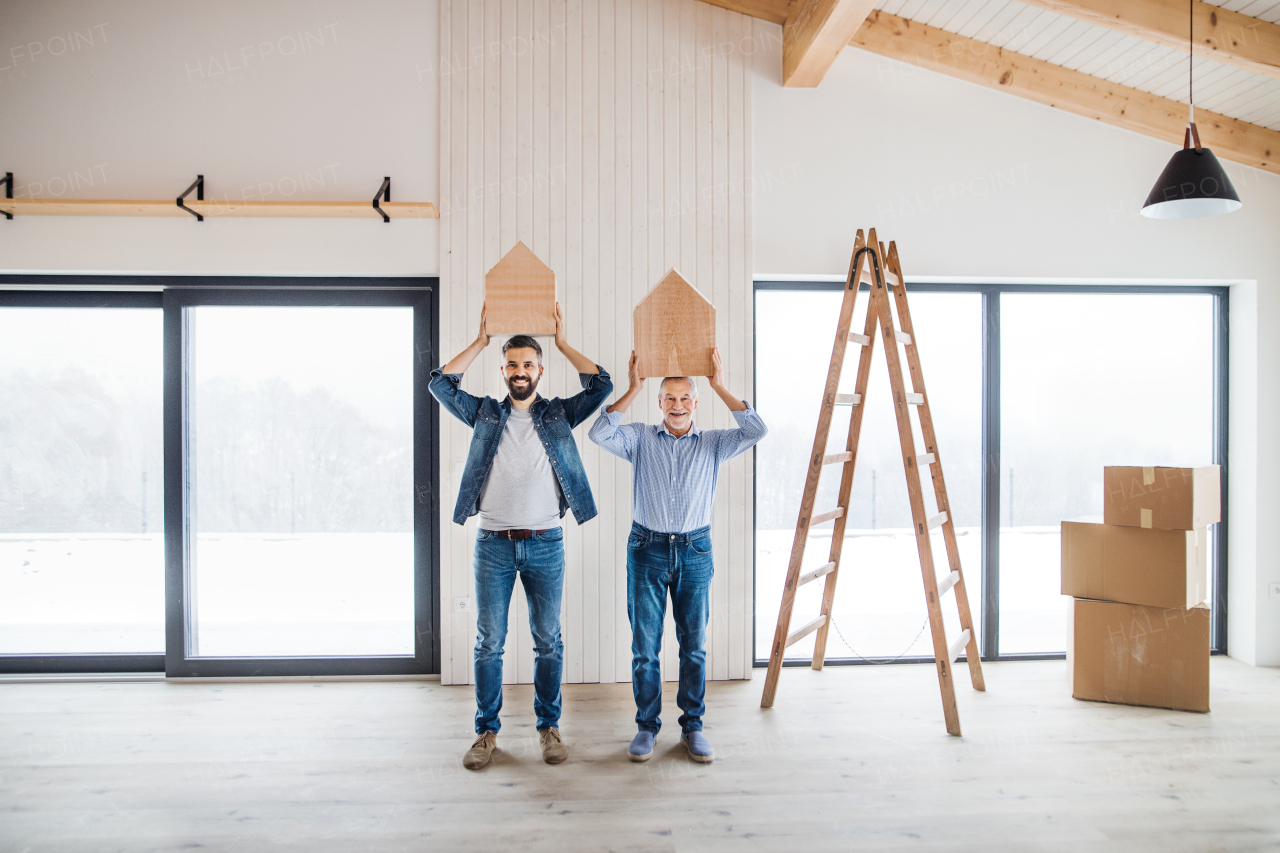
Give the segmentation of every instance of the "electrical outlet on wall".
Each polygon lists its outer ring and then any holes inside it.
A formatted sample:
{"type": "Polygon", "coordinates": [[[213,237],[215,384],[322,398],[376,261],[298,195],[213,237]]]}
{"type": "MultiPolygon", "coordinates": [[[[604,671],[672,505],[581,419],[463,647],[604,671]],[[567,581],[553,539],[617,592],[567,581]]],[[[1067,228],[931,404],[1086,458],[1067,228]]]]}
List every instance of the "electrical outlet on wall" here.
{"type": "Polygon", "coordinates": [[[471,599],[467,597],[457,597],[455,600],[455,612],[463,613],[471,611],[471,599]]]}
{"type": "Polygon", "coordinates": [[[1280,598],[1280,583],[1274,583],[1269,585],[1269,597],[1274,598],[1280,598]]]}

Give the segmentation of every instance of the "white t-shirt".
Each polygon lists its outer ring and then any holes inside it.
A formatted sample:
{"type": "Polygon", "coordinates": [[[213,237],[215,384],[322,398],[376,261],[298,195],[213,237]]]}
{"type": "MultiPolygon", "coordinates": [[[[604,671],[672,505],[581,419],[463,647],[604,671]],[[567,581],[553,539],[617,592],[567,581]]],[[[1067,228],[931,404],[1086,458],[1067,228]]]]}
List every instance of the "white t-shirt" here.
{"type": "Polygon", "coordinates": [[[545,448],[534,426],[531,411],[512,407],[479,500],[479,525],[482,529],[498,531],[510,529],[546,529],[560,526],[560,502],[561,488],[545,448]]]}

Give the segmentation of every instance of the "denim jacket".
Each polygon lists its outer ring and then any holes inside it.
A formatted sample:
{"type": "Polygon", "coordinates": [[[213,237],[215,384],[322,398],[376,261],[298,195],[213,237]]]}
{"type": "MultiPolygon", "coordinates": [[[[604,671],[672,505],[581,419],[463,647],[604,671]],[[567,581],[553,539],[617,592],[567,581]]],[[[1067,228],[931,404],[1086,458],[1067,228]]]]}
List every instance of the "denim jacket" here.
{"type": "MultiPolygon", "coordinates": [[[[535,430],[544,443],[550,463],[561,487],[560,512],[562,518],[570,507],[578,523],[582,524],[595,516],[597,512],[581,458],[571,430],[592,415],[611,393],[613,384],[607,371],[597,365],[598,374],[578,374],[584,391],[567,399],[537,397],[530,409],[535,430]]],[[[460,389],[462,374],[445,374],[438,368],[432,371],[429,387],[432,394],[446,410],[474,430],[453,518],[454,523],[464,524],[469,517],[478,513],[478,501],[496,454],[512,405],[509,397],[499,401],[491,397],[477,397],[460,389]]]]}

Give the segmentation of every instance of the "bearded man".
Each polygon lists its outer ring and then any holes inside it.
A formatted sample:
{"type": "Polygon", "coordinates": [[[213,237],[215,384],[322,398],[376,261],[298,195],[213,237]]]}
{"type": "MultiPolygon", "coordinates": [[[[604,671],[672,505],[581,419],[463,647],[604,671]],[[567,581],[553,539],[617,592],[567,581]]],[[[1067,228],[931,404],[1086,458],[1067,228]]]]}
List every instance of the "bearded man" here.
{"type": "Polygon", "coordinates": [[[476,710],[474,743],[462,759],[465,767],[475,770],[487,766],[495,749],[502,703],[502,662],[509,606],[517,574],[525,588],[534,647],[534,707],[544,761],[550,764],[562,763],[569,755],[559,733],[563,647],[560,632],[560,613],[565,565],[561,519],[570,508],[580,525],[598,514],[571,429],[586,420],[608,398],[613,386],[607,372],[572,348],[565,340],[563,319],[557,303],[555,344],[577,370],[583,391],[567,399],[542,397],[535,392],[544,371],[541,348],[533,337],[518,334],[504,343],[501,371],[509,393],[502,401],[461,391],[462,374],[489,343],[483,308],[478,336],[470,346],[431,375],[430,391],[445,409],[474,430],[453,518],[460,525],[477,512],[480,516],[474,553],[478,637],[474,652],[476,710]]]}

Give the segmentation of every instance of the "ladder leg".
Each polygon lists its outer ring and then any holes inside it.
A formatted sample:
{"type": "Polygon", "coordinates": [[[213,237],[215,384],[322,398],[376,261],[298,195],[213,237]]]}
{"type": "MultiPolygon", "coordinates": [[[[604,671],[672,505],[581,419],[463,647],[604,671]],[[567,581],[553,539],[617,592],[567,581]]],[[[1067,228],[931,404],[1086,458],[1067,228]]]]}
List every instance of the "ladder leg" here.
{"type": "Polygon", "coordinates": [[[885,342],[885,348],[911,508],[915,535],[920,562],[946,728],[949,734],[959,736],[961,732],[955,697],[951,663],[937,588],[936,570],[933,560],[929,526],[924,505],[922,486],[916,465],[916,453],[894,324],[888,289],[881,282],[871,285],[871,305],[877,312],[885,342]]]}
{"type": "MultiPolygon", "coordinates": [[[[852,482],[855,473],[861,426],[867,398],[866,392],[873,358],[877,321],[876,314],[868,306],[863,335],[869,342],[862,345],[855,385],[855,393],[861,402],[851,409],[846,451],[852,456],[844,465],[839,493],[838,505],[849,507],[852,482]]],[[[835,569],[827,576],[823,594],[821,614],[827,618],[816,634],[811,668],[820,671],[825,663],[825,653],[831,622],[835,594],[841,562],[842,549],[848,517],[848,512],[835,520],[828,560],[835,565],[835,569]]]]}
{"type": "MultiPolygon", "coordinates": [[[[970,638],[965,650],[972,686],[976,690],[985,690],[978,640],[978,631],[974,630],[948,496],[930,410],[927,405],[919,408],[918,413],[926,453],[933,454],[934,460],[929,467],[938,510],[947,513],[947,519],[942,526],[950,570],[957,573],[959,580],[953,588],[961,630],[970,630],[970,638]]],[[[912,378],[913,391],[925,395],[925,385],[917,348],[912,344],[905,348],[908,367],[912,378]]],[[[914,339],[915,335],[905,288],[898,288],[894,296],[901,328],[914,339]]],[[[895,243],[890,241],[886,262],[888,269],[903,282],[900,261],[895,243]]]]}

